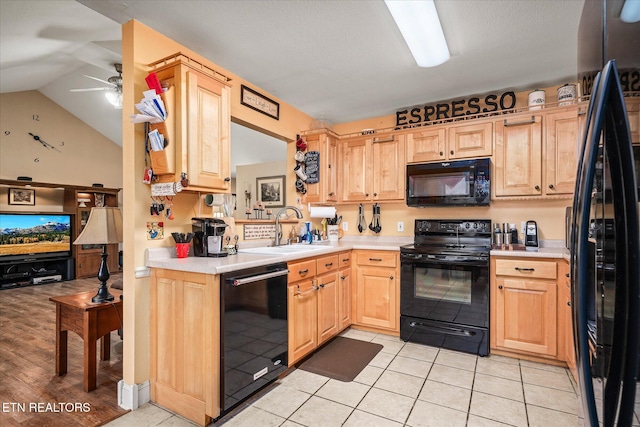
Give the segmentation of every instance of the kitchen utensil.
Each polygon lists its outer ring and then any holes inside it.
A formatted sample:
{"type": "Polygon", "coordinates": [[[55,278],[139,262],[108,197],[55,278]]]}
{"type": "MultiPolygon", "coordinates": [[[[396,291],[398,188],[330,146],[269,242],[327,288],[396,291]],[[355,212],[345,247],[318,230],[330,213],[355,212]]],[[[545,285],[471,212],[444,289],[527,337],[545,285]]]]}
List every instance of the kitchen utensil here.
{"type": "Polygon", "coordinates": [[[372,218],[370,223],[368,227],[371,231],[374,231],[374,222],[376,217],[376,213],[375,206],[376,205],[372,206],[372,218]]]}
{"type": "Polygon", "coordinates": [[[357,227],[359,232],[362,233],[366,227],[366,221],[364,215],[364,209],[362,204],[359,204],[358,219],[358,225],[357,227]]]}

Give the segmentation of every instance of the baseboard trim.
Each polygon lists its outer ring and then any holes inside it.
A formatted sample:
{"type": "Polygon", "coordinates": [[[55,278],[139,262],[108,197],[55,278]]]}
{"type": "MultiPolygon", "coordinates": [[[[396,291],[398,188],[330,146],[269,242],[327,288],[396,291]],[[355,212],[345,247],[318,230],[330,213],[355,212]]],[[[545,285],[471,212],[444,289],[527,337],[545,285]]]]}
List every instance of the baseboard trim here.
{"type": "Polygon", "coordinates": [[[135,410],[139,407],[150,401],[150,386],[149,381],[139,384],[133,384],[131,385],[124,382],[124,380],[120,380],[118,383],[117,394],[118,400],[118,404],[121,408],[129,410],[135,410]]]}

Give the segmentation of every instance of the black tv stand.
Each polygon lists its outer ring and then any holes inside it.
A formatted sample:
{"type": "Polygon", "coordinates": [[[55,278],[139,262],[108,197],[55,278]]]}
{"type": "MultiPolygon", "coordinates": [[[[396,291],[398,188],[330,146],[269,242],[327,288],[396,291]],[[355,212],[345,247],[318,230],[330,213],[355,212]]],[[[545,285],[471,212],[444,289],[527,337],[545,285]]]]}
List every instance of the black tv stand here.
{"type": "Polygon", "coordinates": [[[72,280],[75,278],[73,258],[66,256],[61,257],[39,258],[27,258],[20,260],[0,261],[0,290],[28,286],[46,284],[61,281],[72,280]]]}

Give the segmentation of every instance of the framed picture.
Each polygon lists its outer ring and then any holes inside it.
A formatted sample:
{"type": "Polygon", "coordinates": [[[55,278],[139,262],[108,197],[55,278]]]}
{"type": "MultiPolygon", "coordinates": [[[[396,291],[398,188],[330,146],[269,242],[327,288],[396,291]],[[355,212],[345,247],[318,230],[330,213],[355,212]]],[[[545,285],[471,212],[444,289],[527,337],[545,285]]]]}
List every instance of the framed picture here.
{"type": "Polygon", "coordinates": [[[259,93],[241,84],[241,104],[273,118],[279,121],[279,103],[278,103],[259,93]]]}
{"type": "Polygon", "coordinates": [[[261,201],[263,206],[268,207],[283,207],[285,204],[285,175],[279,175],[281,176],[263,177],[256,178],[256,185],[258,201],[261,201]]]}
{"type": "Polygon", "coordinates": [[[35,205],[35,189],[17,188],[9,188],[8,195],[8,205],[35,205]]]}

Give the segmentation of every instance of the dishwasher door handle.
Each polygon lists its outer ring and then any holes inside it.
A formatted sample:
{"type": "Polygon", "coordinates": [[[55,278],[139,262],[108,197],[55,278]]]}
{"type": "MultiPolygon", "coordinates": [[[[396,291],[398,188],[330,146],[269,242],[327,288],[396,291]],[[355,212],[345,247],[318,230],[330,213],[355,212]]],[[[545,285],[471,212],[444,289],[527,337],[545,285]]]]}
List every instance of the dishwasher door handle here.
{"type": "Polygon", "coordinates": [[[288,275],[289,271],[287,268],[282,270],[278,270],[267,273],[252,276],[237,278],[230,278],[226,279],[227,283],[228,283],[234,286],[239,286],[264,280],[276,277],[288,275]]]}

